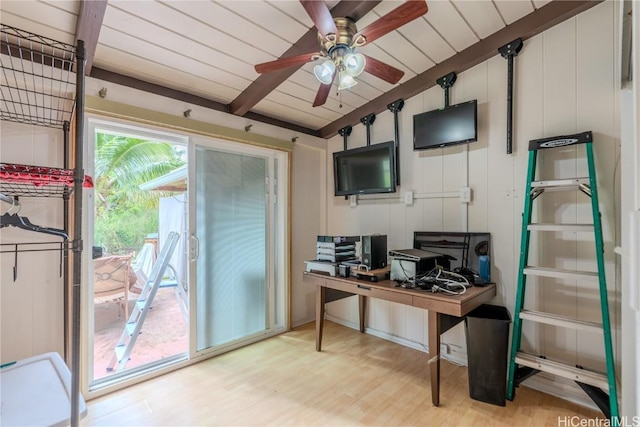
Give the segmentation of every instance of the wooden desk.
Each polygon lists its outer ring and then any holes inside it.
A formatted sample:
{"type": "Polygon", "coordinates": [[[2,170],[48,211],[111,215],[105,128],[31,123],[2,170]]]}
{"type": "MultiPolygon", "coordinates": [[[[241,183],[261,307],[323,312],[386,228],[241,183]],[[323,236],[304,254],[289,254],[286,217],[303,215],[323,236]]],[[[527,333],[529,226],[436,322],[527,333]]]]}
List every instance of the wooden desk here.
{"type": "Polygon", "coordinates": [[[482,287],[471,287],[462,295],[455,296],[396,287],[396,282],[392,281],[368,282],[351,278],[334,277],[322,274],[305,272],[303,276],[304,281],[317,286],[316,295],[316,350],[321,351],[324,316],[326,303],[358,294],[360,331],[365,332],[366,297],[372,297],[425,309],[429,311],[428,324],[429,362],[433,406],[439,406],[440,360],[440,335],[463,320],[464,316],[475,308],[488,301],[496,295],[496,288],[493,284],[482,287]]]}

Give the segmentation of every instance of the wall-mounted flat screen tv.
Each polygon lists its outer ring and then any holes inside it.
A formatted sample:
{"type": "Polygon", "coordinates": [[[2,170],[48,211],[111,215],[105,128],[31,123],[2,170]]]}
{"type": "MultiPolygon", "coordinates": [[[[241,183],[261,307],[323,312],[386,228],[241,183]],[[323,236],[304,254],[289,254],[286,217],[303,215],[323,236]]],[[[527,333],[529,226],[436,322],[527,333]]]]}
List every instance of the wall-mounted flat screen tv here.
{"type": "Polygon", "coordinates": [[[445,146],[472,142],[477,140],[477,100],[473,100],[439,109],[430,111],[419,114],[413,116],[414,134],[414,150],[421,150],[445,147],[445,146]]]}
{"type": "Polygon", "coordinates": [[[335,195],[339,196],[359,194],[390,193],[396,191],[395,163],[395,148],[394,141],[376,144],[333,153],[335,195]]]}

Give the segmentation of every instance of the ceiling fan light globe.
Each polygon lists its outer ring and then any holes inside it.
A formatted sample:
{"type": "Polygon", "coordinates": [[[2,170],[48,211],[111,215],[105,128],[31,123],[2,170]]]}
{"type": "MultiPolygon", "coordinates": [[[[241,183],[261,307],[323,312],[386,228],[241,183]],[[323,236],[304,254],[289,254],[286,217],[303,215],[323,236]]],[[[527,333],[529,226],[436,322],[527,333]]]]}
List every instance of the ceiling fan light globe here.
{"type": "Polygon", "coordinates": [[[335,64],[330,60],[326,60],[321,64],[314,66],[314,74],[318,81],[319,81],[323,84],[330,84],[333,79],[333,75],[335,71],[335,64]]]}
{"type": "Polygon", "coordinates": [[[345,69],[346,73],[353,77],[357,77],[363,72],[366,65],[366,59],[364,55],[359,53],[349,53],[345,55],[343,62],[345,69]]]}
{"type": "Polygon", "coordinates": [[[342,90],[351,88],[357,84],[357,81],[349,74],[345,73],[341,73],[339,80],[338,90],[342,90]]]}

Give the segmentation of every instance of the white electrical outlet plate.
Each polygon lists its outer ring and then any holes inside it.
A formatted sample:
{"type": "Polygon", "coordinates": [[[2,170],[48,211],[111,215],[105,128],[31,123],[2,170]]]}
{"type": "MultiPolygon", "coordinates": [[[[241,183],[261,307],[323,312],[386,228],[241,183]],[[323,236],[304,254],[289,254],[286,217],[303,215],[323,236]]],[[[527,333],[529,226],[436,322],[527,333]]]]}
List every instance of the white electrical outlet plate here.
{"type": "Polygon", "coordinates": [[[406,191],[404,195],[404,201],[405,205],[413,205],[414,198],[413,191],[409,190],[410,191],[406,191]]]}
{"type": "Polygon", "coordinates": [[[469,187],[464,187],[460,189],[460,202],[463,203],[470,203],[471,201],[471,188],[469,187]]]}
{"type": "Polygon", "coordinates": [[[357,195],[351,195],[350,197],[349,195],[350,206],[352,207],[356,207],[358,203],[357,202],[357,195]]]}

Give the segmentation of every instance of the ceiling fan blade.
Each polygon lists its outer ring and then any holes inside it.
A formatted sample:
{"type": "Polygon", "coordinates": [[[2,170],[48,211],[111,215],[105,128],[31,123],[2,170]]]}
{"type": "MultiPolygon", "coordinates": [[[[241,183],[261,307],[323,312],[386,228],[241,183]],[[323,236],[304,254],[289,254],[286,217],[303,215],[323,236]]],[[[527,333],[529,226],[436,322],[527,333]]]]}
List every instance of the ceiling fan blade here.
{"type": "Polygon", "coordinates": [[[326,4],[323,0],[299,0],[307,13],[311,18],[315,26],[322,35],[325,36],[330,33],[337,35],[338,31],[332,16],[326,4]]]}
{"type": "Polygon", "coordinates": [[[374,22],[360,31],[354,36],[354,40],[357,40],[358,36],[363,35],[368,43],[372,42],[390,32],[427,13],[428,7],[425,0],[408,0],[403,4],[374,22]]]}
{"type": "Polygon", "coordinates": [[[334,80],[337,73],[334,72],[331,84],[321,84],[319,88],[313,103],[313,107],[324,105],[326,101],[331,90],[332,85],[334,80]]]}
{"type": "Polygon", "coordinates": [[[392,84],[396,84],[404,76],[404,72],[398,69],[376,59],[369,56],[365,55],[366,60],[365,71],[375,76],[392,84]]]}
{"type": "Polygon", "coordinates": [[[282,58],[276,60],[263,63],[255,65],[255,69],[257,73],[262,74],[294,66],[299,66],[311,61],[315,59],[315,57],[321,54],[317,52],[308,53],[294,56],[282,58]]]}

